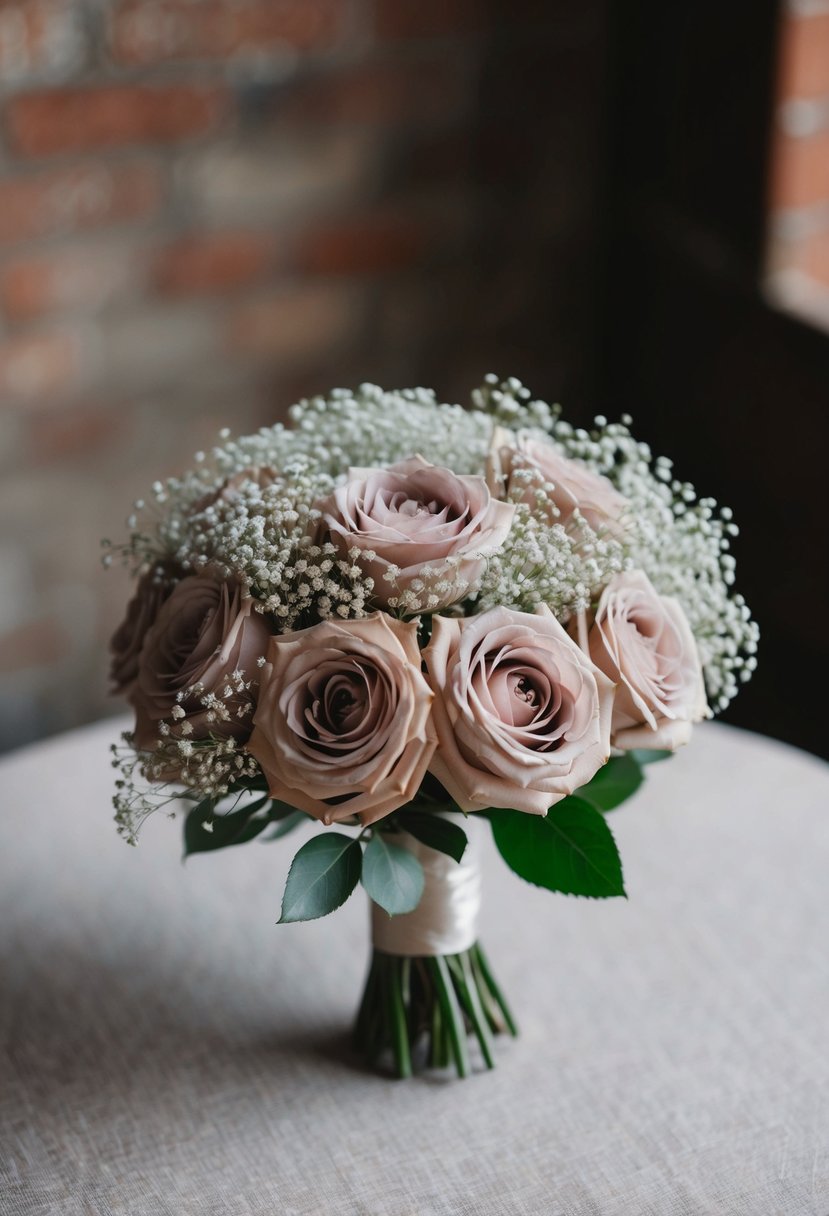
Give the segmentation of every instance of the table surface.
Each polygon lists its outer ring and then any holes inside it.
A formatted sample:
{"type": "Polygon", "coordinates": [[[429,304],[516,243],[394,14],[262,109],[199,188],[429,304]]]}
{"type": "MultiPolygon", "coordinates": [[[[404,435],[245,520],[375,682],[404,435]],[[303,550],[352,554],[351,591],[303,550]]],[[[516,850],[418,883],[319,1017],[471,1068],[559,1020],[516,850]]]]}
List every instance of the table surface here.
{"type": "Polygon", "coordinates": [[[350,1057],[347,1034],[367,966],[368,916],[360,891],[334,916],[307,925],[276,926],[284,875],[302,835],[180,861],[180,825],[161,815],[149,821],[135,850],[117,838],[111,819],[108,744],[123,724],[115,720],[37,745],[0,762],[0,1212],[70,1216],[319,1216],[543,1213],[547,1216],[798,1216],[829,1213],[829,768],[811,756],[732,728],[705,724],[685,752],[650,769],[646,786],[612,817],[631,898],[603,902],[553,896],[515,879],[485,840],[482,939],[520,1020],[522,1036],[499,1044],[497,1070],[460,1081],[433,1075],[399,1083],[367,1074],[350,1057]]]}

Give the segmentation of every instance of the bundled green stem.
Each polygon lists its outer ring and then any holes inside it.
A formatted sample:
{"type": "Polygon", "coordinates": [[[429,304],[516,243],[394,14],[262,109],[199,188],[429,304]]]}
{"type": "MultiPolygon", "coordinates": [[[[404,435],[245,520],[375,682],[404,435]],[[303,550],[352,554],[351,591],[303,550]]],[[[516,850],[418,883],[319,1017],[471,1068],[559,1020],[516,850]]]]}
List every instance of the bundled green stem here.
{"type": "Polygon", "coordinates": [[[411,1076],[421,1063],[434,1068],[454,1067],[461,1078],[471,1073],[468,1040],[470,1033],[476,1036],[486,1068],[494,1068],[493,1035],[504,1033],[517,1035],[517,1026],[478,942],[468,950],[455,955],[409,958],[374,951],[354,1031],[355,1046],[369,1065],[379,1066],[390,1057],[394,1074],[401,1078],[411,1076]]]}

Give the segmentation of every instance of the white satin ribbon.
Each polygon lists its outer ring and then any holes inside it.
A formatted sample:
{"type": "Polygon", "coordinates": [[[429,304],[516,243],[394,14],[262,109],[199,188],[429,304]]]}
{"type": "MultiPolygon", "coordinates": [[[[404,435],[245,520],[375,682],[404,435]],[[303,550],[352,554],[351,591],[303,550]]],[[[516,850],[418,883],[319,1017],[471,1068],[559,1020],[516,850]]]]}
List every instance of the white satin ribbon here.
{"type": "Polygon", "coordinates": [[[477,939],[477,919],[481,901],[481,881],[474,830],[468,820],[463,824],[468,836],[468,843],[461,862],[426,846],[406,832],[394,836],[393,842],[416,856],[423,866],[425,881],[423,896],[414,912],[391,917],[376,904],[371,903],[372,937],[375,949],[396,956],[417,957],[456,954],[469,949],[477,939]]]}

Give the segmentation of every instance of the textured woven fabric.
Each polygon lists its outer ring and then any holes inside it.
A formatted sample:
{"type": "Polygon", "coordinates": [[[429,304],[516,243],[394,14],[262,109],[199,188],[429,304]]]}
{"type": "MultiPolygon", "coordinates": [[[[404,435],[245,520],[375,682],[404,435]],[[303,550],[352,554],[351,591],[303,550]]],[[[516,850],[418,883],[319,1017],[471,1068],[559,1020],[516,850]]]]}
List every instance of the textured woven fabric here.
{"type": "Polygon", "coordinates": [[[784,746],[724,727],[704,726],[684,754],[651,768],[646,789],[611,817],[625,863],[629,901],[596,902],[552,896],[514,879],[486,841],[483,941],[522,1026],[522,1038],[499,1044],[497,1069],[462,1082],[433,1076],[398,1083],[366,1074],[349,1055],[347,1035],[367,965],[368,915],[361,892],[328,920],[276,928],[286,865],[302,837],[179,861],[179,825],[161,816],[148,823],[137,850],[118,840],[111,822],[107,745],[119,726],[111,722],[40,745],[0,763],[0,1213],[35,1216],[448,1216],[796,1216],[829,1214],[829,774],[820,762],[784,746]]]}

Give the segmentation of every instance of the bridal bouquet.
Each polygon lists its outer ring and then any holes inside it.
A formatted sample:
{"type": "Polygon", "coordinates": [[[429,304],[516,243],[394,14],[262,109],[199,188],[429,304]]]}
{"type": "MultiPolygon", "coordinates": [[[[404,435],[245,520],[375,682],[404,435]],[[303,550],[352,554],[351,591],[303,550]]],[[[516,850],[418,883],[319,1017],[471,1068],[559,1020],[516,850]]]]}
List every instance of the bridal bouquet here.
{"type": "Polygon", "coordinates": [[[384,391],[372,385],[304,400],[291,410],[290,421],[237,440],[222,431],[219,444],[184,477],[154,484],[151,503],[138,503],[122,553],[139,582],[112,644],[112,677],[135,710],[135,727],[114,750],[117,827],[132,844],[146,815],[159,805],[186,800],[185,854],[284,837],[300,823],[316,828],[292,860],[281,908],[281,922],[315,919],[336,910],[361,883],[371,902],[374,950],[354,1034],[364,1056],[405,1076],[422,1063],[470,1071],[470,1037],[477,1039],[484,1064],[493,1066],[493,1035],[516,1027],[476,935],[480,888],[470,816],[489,821],[497,849],[516,875],[553,891],[592,897],[624,895],[621,862],[605,815],[639,788],[643,766],[688,742],[693,724],[725,707],[754,667],[758,631],[734,583],[731,514],[674,477],[670,462],[631,437],[628,419],[577,430],[517,382],[489,376],[467,409],[438,403],[430,390],[384,391]]]}

